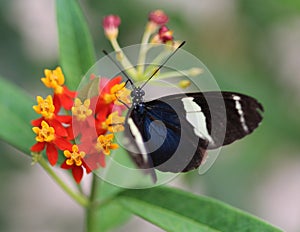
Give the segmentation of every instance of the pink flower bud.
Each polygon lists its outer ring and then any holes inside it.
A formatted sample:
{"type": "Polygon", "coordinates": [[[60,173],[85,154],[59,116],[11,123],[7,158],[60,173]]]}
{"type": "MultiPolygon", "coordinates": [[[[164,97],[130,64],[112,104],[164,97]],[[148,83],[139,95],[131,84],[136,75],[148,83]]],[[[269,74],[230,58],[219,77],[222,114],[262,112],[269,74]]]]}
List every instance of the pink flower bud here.
{"type": "Polygon", "coordinates": [[[113,28],[118,28],[121,22],[120,17],[116,15],[109,15],[105,17],[104,17],[102,25],[105,30],[113,28]]]}
{"type": "Polygon", "coordinates": [[[149,21],[154,23],[158,25],[163,25],[167,23],[168,21],[168,16],[161,10],[156,10],[151,12],[150,12],[148,17],[149,21]]]}
{"type": "Polygon", "coordinates": [[[105,17],[104,18],[102,24],[103,27],[106,35],[108,38],[109,39],[113,39],[117,37],[118,33],[118,28],[121,22],[121,20],[119,16],[115,15],[109,15],[105,17]]]}
{"type": "Polygon", "coordinates": [[[163,44],[164,43],[165,43],[169,41],[173,41],[174,37],[173,39],[173,31],[169,30],[167,26],[163,25],[164,26],[161,26],[158,32],[159,37],[163,44]]]}

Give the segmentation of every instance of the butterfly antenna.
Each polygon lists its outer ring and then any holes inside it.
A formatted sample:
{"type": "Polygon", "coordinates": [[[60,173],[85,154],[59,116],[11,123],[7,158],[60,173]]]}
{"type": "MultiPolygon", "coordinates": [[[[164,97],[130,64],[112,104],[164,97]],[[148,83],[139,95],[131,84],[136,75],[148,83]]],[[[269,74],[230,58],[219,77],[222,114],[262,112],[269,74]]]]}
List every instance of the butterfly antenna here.
{"type": "Polygon", "coordinates": [[[185,41],[183,41],[176,49],[174,52],[169,55],[166,59],[153,73],[142,85],[140,88],[142,89],[155,75],[168,61],[185,43],[185,41]]]}
{"type": "Polygon", "coordinates": [[[127,79],[125,86],[129,82],[134,88],[135,86],[133,82],[129,76],[128,75],[116,61],[110,56],[106,50],[102,50],[103,53],[117,66],[122,73],[127,79]]]}

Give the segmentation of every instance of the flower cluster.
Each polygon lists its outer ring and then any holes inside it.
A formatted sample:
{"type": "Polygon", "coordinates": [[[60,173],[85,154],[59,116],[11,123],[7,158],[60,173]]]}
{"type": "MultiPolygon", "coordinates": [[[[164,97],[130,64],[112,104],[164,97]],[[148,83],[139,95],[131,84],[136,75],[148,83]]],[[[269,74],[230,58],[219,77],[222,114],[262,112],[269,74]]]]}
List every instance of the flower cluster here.
{"type": "Polygon", "coordinates": [[[61,68],[58,67],[54,70],[44,70],[45,77],[40,79],[46,87],[53,89],[53,96],[49,95],[45,99],[37,95],[37,105],[33,106],[34,111],[42,116],[32,121],[33,131],[36,135],[36,143],[31,147],[31,151],[35,153],[41,153],[44,149],[49,162],[52,166],[57,164],[59,159],[59,155],[63,156],[64,160],[61,164],[61,168],[72,170],[73,177],[78,184],[82,180],[84,168],[87,174],[100,167],[105,167],[105,156],[110,154],[111,149],[117,149],[118,145],[113,143],[114,136],[113,132],[123,131],[124,117],[120,116],[123,106],[119,104],[119,100],[129,103],[129,98],[130,91],[126,89],[121,77],[117,77],[110,80],[102,77],[99,83],[97,81],[99,93],[90,98],[81,99],[77,97],[78,93],[71,91],[64,85],[65,79],[61,68]],[[118,106],[114,107],[115,103],[118,106]]]}
{"type": "MultiPolygon", "coordinates": [[[[116,52],[117,58],[121,65],[131,78],[135,81],[142,81],[147,79],[158,67],[158,65],[153,65],[148,67],[145,63],[147,54],[147,52],[153,48],[157,45],[161,45],[165,44],[167,49],[170,53],[162,53],[160,57],[156,57],[155,60],[163,61],[172,52],[183,42],[175,40],[173,35],[173,31],[168,28],[166,24],[169,20],[169,17],[161,10],[155,10],[150,12],[148,16],[148,20],[146,24],[144,33],[141,40],[138,61],[136,68],[130,62],[126,56],[121,49],[117,40],[119,32],[119,27],[121,23],[120,17],[116,15],[109,15],[104,18],[102,24],[106,36],[109,41],[116,52]]],[[[182,74],[192,77],[201,74],[204,70],[197,68],[193,68],[186,70],[181,70],[181,73],[177,72],[178,73],[170,72],[160,76],[160,78],[173,78],[182,77],[182,74]]],[[[178,82],[178,86],[181,88],[186,88],[190,86],[190,81],[185,79],[178,82]]]]}
{"type": "MultiPolygon", "coordinates": [[[[144,37],[142,42],[149,42],[149,38],[151,43],[163,43],[172,45],[174,43],[173,32],[173,31],[169,29],[166,25],[169,19],[167,15],[161,10],[157,10],[150,12],[150,13],[148,17],[148,22],[146,26],[144,37]],[[151,35],[153,37],[150,39],[151,35]]],[[[118,28],[121,22],[119,16],[115,15],[109,15],[104,18],[103,22],[103,26],[106,37],[111,41],[114,41],[117,37],[119,32],[118,28]]]]}
{"type": "MultiPolygon", "coordinates": [[[[124,117],[121,116],[124,109],[130,105],[130,91],[126,87],[126,82],[122,82],[122,77],[118,76],[112,79],[91,75],[89,84],[85,88],[89,94],[93,85],[96,85],[97,92],[92,95],[69,90],[65,83],[65,78],[61,68],[58,67],[54,70],[45,69],[44,76],[41,80],[45,86],[53,90],[53,94],[46,97],[37,96],[37,105],[33,106],[34,111],[41,116],[32,121],[33,131],[36,135],[35,139],[36,143],[31,147],[31,151],[35,154],[41,154],[44,150],[50,164],[53,166],[59,163],[61,168],[71,170],[74,178],[77,183],[81,181],[84,171],[88,173],[100,167],[105,167],[105,157],[111,153],[111,150],[119,148],[117,144],[113,143],[115,132],[119,132],[124,130],[124,117]]],[[[133,81],[142,81],[147,79],[151,73],[157,73],[158,64],[145,66],[147,53],[151,48],[161,44],[165,44],[174,49],[167,49],[168,53],[161,52],[156,59],[161,61],[166,59],[172,51],[178,47],[179,42],[174,40],[173,33],[166,25],[168,21],[168,17],[162,10],[155,10],[149,14],[148,19],[142,39],[138,59],[139,66],[132,65],[120,47],[117,40],[121,20],[119,16],[113,15],[106,16],[103,20],[104,33],[110,42],[116,53],[118,61],[133,81]]],[[[181,72],[171,72],[159,73],[160,78],[173,78],[181,77],[183,74],[187,76],[196,76],[202,72],[202,69],[193,68],[186,70],[181,70],[181,72]]],[[[182,88],[187,88],[190,84],[189,80],[181,80],[177,85],[182,88]]]]}

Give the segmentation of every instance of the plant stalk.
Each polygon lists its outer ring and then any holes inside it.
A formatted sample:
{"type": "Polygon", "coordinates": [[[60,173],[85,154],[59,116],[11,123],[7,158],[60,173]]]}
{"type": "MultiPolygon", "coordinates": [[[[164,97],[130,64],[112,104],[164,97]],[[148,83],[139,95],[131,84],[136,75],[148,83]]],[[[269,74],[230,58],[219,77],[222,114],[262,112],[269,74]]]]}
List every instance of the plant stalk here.
{"type": "Polygon", "coordinates": [[[46,161],[42,156],[43,155],[39,155],[38,162],[42,167],[52,178],[69,196],[79,204],[83,206],[83,207],[87,207],[89,205],[89,201],[84,195],[75,193],[71,188],[69,188],[62,179],[58,177],[51,167],[50,167],[46,161]]]}
{"type": "Polygon", "coordinates": [[[97,204],[97,192],[99,189],[99,185],[100,181],[98,177],[94,174],[93,174],[91,190],[89,199],[90,203],[90,204],[86,211],[86,220],[87,232],[95,232],[97,231],[96,224],[96,220],[99,220],[99,218],[97,218],[97,210],[99,210],[99,204],[97,204]]]}

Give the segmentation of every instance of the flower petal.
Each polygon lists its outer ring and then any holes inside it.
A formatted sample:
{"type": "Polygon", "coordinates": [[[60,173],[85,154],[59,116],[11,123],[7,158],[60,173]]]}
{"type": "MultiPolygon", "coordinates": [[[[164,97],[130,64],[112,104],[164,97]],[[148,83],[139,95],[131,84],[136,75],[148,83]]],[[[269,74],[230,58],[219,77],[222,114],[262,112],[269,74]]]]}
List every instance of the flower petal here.
{"type": "Polygon", "coordinates": [[[65,127],[57,120],[55,119],[51,119],[53,120],[49,120],[47,121],[51,127],[53,127],[55,131],[55,134],[59,136],[66,137],[68,136],[68,134],[65,127]]]}
{"type": "Polygon", "coordinates": [[[40,127],[41,125],[41,123],[44,119],[42,117],[31,121],[32,126],[40,127]]]}
{"type": "Polygon", "coordinates": [[[43,150],[45,147],[45,142],[39,142],[35,144],[31,147],[31,151],[35,152],[39,152],[43,150]]]}
{"type": "Polygon", "coordinates": [[[83,176],[83,168],[80,166],[74,166],[72,169],[72,174],[76,182],[79,184],[83,176]]]}
{"type": "Polygon", "coordinates": [[[105,78],[101,78],[99,85],[100,94],[103,96],[106,93],[110,93],[110,89],[115,85],[120,83],[122,81],[122,77],[120,76],[118,76],[114,78],[110,80],[109,80],[105,78]]]}
{"type": "Polygon", "coordinates": [[[60,167],[63,169],[69,170],[70,169],[74,167],[67,164],[66,163],[67,158],[61,165],[60,167]]]}
{"type": "Polygon", "coordinates": [[[71,98],[75,98],[76,94],[77,94],[76,91],[72,91],[67,88],[67,86],[63,86],[64,91],[63,91],[65,95],[71,98]]]}
{"type": "Polygon", "coordinates": [[[62,94],[58,97],[60,97],[60,100],[63,107],[67,110],[71,110],[71,109],[73,105],[73,99],[67,95],[63,94],[62,94]]]}
{"type": "Polygon", "coordinates": [[[63,150],[68,150],[72,151],[72,145],[67,139],[63,138],[56,138],[54,141],[54,143],[60,150],[65,151],[63,150]]]}
{"type": "Polygon", "coordinates": [[[54,94],[53,99],[53,104],[55,108],[55,109],[54,113],[56,114],[60,111],[61,107],[61,103],[59,97],[59,95],[58,94],[54,94]]]}
{"type": "Polygon", "coordinates": [[[83,159],[83,165],[86,169],[86,172],[89,173],[94,170],[98,169],[101,165],[101,167],[105,167],[106,166],[105,159],[105,155],[102,153],[96,153],[88,155],[83,159]]]}
{"type": "Polygon", "coordinates": [[[74,135],[73,130],[73,126],[72,125],[66,128],[68,135],[67,139],[70,140],[74,140],[76,136],[74,135]]]}
{"type": "Polygon", "coordinates": [[[58,157],[58,152],[54,144],[50,143],[47,144],[46,152],[48,159],[49,163],[53,166],[57,163],[58,157]]]}
{"type": "Polygon", "coordinates": [[[72,121],[72,116],[68,115],[57,115],[55,116],[58,121],[62,123],[70,124],[72,121]]]}

